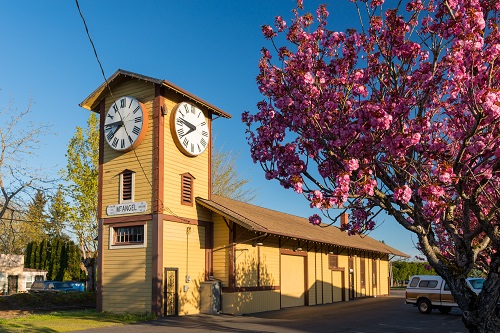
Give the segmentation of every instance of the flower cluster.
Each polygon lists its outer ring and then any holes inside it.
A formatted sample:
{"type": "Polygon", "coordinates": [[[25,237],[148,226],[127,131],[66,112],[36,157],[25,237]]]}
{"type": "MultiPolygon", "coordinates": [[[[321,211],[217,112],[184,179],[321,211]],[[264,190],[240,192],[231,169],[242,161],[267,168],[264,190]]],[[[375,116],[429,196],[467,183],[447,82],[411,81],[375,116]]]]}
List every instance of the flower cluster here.
{"type": "MultiPolygon", "coordinates": [[[[275,51],[263,49],[256,83],[265,100],[258,103],[256,112],[245,112],[241,118],[248,127],[247,136],[253,161],[263,166],[267,179],[277,179],[283,186],[306,196],[311,207],[326,211],[340,207],[351,208],[351,221],[341,227],[353,235],[374,228],[372,209],[384,209],[406,228],[415,232],[433,229],[421,237],[435,237],[427,243],[437,244],[443,258],[455,258],[455,247],[461,242],[479,244],[488,237],[500,245],[500,237],[492,232],[500,223],[500,215],[496,207],[500,199],[500,77],[500,1],[461,0],[433,1],[409,0],[403,7],[384,9],[392,4],[381,0],[363,0],[367,5],[369,21],[363,30],[334,31],[328,28],[329,11],[321,5],[314,14],[302,13],[304,5],[300,0],[290,22],[278,15],[273,26],[262,25],[263,36],[276,42],[285,38],[291,46],[277,47],[275,51]],[[272,64],[273,54],[279,57],[279,65],[272,64]]],[[[493,251],[477,253],[477,260],[486,264],[493,251]]],[[[316,213],[309,220],[314,225],[321,223],[321,219],[316,213]]],[[[436,251],[433,246],[422,244],[422,251],[436,251]]]]}

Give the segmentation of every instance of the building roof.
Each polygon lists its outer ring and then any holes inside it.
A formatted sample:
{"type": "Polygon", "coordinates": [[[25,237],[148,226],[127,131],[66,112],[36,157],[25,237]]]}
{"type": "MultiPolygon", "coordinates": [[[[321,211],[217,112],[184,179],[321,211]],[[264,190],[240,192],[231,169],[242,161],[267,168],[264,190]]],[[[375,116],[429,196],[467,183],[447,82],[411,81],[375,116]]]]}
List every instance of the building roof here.
{"type": "Polygon", "coordinates": [[[300,239],[303,240],[342,247],[386,254],[404,257],[409,257],[408,255],[393,248],[368,236],[353,235],[349,236],[347,232],[341,231],[338,227],[325,225],[317,226],[313,226],[309,223],[308,219],[230,199],[216,195],[212,195],[212,199],[209,200],[197,197],[196,202],[214,212],[232,221],[249,230],[274,235],[300,239]]]}
{"type": "Polygon", "coordinates": [[[140,80],[163,86],[187,98],[196,104],[202,105],[219,116],[227,118],[231,118],[231,115],[227,113],[207,102],[183,89],[166,80],[157,79],[139,74],[120,69],[118,69],[112,76],[107,79],[107,83],[105,82],[102,84],[94,91],[82,102],[79,105],[84,108],[91,111],[99,112],[98,107],[99,103],[102,99],[109,91],[107,85],[112,89],[113,88],[124,81],[133,79],[140,80]]]}

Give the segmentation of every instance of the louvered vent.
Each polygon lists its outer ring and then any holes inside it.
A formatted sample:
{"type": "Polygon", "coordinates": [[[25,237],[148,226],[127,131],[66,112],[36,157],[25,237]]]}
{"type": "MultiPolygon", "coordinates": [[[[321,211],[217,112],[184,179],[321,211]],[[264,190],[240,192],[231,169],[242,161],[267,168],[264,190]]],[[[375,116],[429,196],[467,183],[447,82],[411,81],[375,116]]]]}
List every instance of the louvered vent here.
{"type": "Polygon", "coordinates": [[[188,205],[192,205],[193,203],[193,178],[189,174],[186,174],[182,175],[182,204],[188,205]]]}
{"type": "Polygon", "coordinates": [[[133,172],[124,172],[122,176],[122,201],[132,200],[133,182],[133,172]]]}

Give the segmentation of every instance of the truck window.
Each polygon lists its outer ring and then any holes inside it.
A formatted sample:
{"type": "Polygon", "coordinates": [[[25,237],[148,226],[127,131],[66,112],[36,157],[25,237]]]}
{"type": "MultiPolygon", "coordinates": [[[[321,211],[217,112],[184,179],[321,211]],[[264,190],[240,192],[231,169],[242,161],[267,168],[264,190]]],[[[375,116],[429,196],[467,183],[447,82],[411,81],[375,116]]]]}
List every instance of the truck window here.
{"type": "Polygon", "coordinates": [[[423,280],[419,283],[419,287],[430,288],[435,288],[437,286],[438,282],[437,280],[423,280]]]}
{"type": "Polygon", "coordinates": [[[410,287],[417,287],[418,284],[420,280],[420,278],[416,277],[414,278],[413,278],[410,284],[410,287]]]}

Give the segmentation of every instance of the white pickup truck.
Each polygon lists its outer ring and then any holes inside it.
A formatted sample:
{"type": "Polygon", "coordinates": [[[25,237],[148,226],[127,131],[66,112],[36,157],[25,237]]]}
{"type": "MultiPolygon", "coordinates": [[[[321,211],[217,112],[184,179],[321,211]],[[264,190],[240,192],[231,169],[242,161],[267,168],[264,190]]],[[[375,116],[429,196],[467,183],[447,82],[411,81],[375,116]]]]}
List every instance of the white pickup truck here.
{"type": "MultiPolygon", "coordinates": [[[[433,275],[417,275],[411,277],[408,285],[406,289],[406,304],[411,304],[417,306],[419,311],[424,314],[430,313],[433,309],[437,309],[442,313],[449,313],[452,308],[458,306],[454,299],[448,286],[442,277],[433,275]]],[[[483,286],[484,280],[483,278],[468,278],[467,281],[471,289],[478,294],[479,294],[483,286]]]]}

